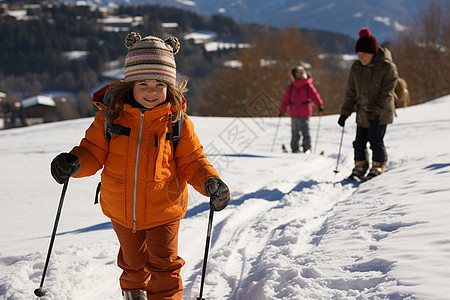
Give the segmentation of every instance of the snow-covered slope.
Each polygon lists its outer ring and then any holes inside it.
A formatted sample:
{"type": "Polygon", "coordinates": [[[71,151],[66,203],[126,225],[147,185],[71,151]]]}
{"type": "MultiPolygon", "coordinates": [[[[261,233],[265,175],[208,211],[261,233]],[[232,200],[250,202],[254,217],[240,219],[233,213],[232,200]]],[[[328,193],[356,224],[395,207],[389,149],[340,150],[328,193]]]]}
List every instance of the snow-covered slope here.
{"type": "MultiPolygon", "coordinates": [[[[342,181],[352,168],[352,143],[355,132],[354,118],[347,121],[339,165],[337,161],[341,131],[337,123],[337,115],[311,119],[311,134],[315,139],[320,119],[320,129],[317,147],[312,155],[281,153],[281,144],[290,144],[290,119],[247,119],[192,117],[208,156],[232,191],[232,200],[226,210],[214,214],[214,224],[204,292],[204,299],[447,299],[450,294],[450,241],[448,233],[450,228],[450,118],[450,95],[425,104],[398,110],[395,123],[389,126],[385,141],[390,156],[386,174],[359,185],[348,184],[342,181]]],[[[49,163],[54,156],[78,143],[92,119],[79,119],[0,132],[0,299],[35,299],[33,292],[39,285],[61,190],[49,175],[49,163]]],[[[121,299],[116,262],[118,243],[108,221],[93,204],[95,188],[99,178],[98,174],[90,178],[70,180],[44,288],[46,295],[41,299],[121,299]]],[[[190,207],[180,229],[180,254],[187,262],[182,271],[185,289],[183,299],[196,299],[199,290],[208,214],[207,199],[192,191],[190,195],[190,207]]]]}

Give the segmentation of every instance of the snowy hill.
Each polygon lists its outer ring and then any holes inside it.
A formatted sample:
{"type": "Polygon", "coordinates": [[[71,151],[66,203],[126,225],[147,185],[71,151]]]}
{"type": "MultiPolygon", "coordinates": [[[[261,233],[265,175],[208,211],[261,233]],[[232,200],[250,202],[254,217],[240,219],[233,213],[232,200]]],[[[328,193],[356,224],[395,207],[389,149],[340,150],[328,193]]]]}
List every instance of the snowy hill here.
{"type": "MultiPolygon", "coordinates": [[[[332,171],[336,169],[341,132],[336,115],[322,117],[316,151],[311,155],[280,153],[281,143],[290,144],[290,119],[284,117],[277,132],[278,119],[192,117],[208,156],[232,191],[232,200],[226,209],[214,215],[213,231],[204,292],[204,299],[248,299],[252,300],[295,299],[448,299],[450,292],[450,188],[448,183],[450,176],[450,95],[425,104],[398,110],[395,123],[389,126],[386,139],[389,161],[386,174],[359,185],[347,184],[341,180],[352,170],[352,144],[355,132],[354,118],[348,119],[337,175],[332,171]],[[276,132],[275,145],[271,151],[276,132]]],[[[34,300],[33,290],[39,287],[61,189],[49,175],[49,164],[54,156],[78,143],[92,119],[79,119],[24,128],[0,131],[0,158],[1,172],[0,191],[0,300],[34,300]]],[[[40,299],[62,300],[121,299],[116,262],[118,243],[108,220],[93,203],[98,174],[90,178],[70,180],[44,288],[46,295],[40,299]]],[[[199,291],[208,214],[207,199],[192,191],[187,216],[182,220],[180,232],[180,254],[187,262],[182,271],[185,289],[183,299],[196,299],[199,291]]],[[[311,121],[312,138],[316,137],[319,119],[315,116],[311,121]]]]}
{"type": "MultiPolygon", "coordinates": [[[[98,0],[86,0],[96,5],[104,5],[121,4],[128,5],[157,4],[165,6],[172,6],[197,12],[203,14],[221,14],[232,18],[238,21],[249,22],[280,27],[292,26],[304,28],[318,29],[343,33],[355,38],[360,28],[368,25],[378,40],[382,42],[394,36],[397,31],[404,29],[406,20],[416,17],[419,8],[428,6],[429,0],[390,0],[374,1],[366,0],[362,1],[350,0],[318,0],[312,1],[300,0],[270,0],[266,1],[256,0],[221,0],[217,1],[203,0],[98,0]]],[[[436,0],[443,3],[447,0],[436,0]]]]}

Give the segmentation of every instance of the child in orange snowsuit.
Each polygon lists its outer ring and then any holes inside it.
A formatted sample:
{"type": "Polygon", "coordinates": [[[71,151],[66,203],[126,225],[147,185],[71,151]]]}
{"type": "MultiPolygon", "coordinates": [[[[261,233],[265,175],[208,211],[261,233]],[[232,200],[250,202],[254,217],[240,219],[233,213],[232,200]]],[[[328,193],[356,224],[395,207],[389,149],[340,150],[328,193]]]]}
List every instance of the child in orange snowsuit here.
{"type": "Polygon", "coordinates": [[[103,213],[110,218],[120,244],[118,263],[123,272],[120,278],[120,283],[125,299],[181,299],[183,289],[180,271],[185,262],[178,254],[178,237],[179,223],[186,213],[188,196],[187,182],[205,196],[209,196],[211,210],[222,210],[228,203],[230,196],[229,189],[206,158],[192,122],[186,114],[183,94],[187,80],[176,83],[176,67],[174,57],[179,48],[179,40],[173,37],[164,40],[151,36],[143,38],[138,33],[129,33],[124,42],[129,51],[125,61],[125,78],[101,89],[94,94],[93,101],[100,109],[80,144],[67,153],[61,153],[51,162],[51,172],[57,182],[64,183],[71,177],[83,177],[92,175],[102,168],[100,198],[100,203],[103,213]],[[172,133],[172,124],[182,118],[182,127],[176,149],[170,137],[172,133]],[[110,139],[106,124],[110,124],[110,139]]]}

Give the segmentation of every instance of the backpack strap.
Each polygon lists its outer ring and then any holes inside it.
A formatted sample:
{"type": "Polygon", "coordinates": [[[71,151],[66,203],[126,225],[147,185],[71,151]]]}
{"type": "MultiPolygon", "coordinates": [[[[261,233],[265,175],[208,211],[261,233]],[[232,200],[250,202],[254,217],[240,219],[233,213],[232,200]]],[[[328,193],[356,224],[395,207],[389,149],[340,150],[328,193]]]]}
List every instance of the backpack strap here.
{"type": "Polygon", "coordinates": [[[114,124],[113,123],[106,120],[105,121],[104,125],[105,127],[105,136],[109,142],[114,134],[121,135],[130,136],[131,128],[125,127],[120,125],[114,124]]]}
{"type": "Polygon", "coordinates": [[[175,153],[179,139],[180,141],[182,128],[183,123],[183,119],[184,117],[183,112],[180,112],[180,116],[178,120],[176,122],[172,123],[171,124],[171,130],[166,135],[166,140],[171,140],[173,143],[173,154],[175,154],[175,153]]]}
{"type": "MultiPolygon", "coordinates": [[[[166,135],[166,140],[171,140],[173,143],[173,153],[174,155],[179,141],[181,137],[181,133],[182,129],[184,115],[183,112],[180,112],[180,116],[178,120],[171,124],[171,130],[166,135]]],[[[131,128],[120,126],[108,121],[105,118],[104,126],[105,132],[105,136],[109,142],[111,139],[113,134],[123,135],[130,136],[131,128]]],[[[101,182],[99,182],[95,194],[94,205],[99,203],[99,196],[100,192],[101,182]]]]}
{"type": "Polygon", "coordinates": [[[292,94],[293,84],[292,82],[289,86],[289,103],[290,105],[294,104],[293,100],[292,99],[292,94]]]}
{"type": "Polygon", "coordinates": [[[105,108],[105,115],[104,128],[104,132],[105,136],[109,143],[109,141],[111,141],[113,134],[121,135],[130,136],[131,128],[125,127],[120,125],[114,124],[106,119],[106,112],[107,108],[105,108]]]}

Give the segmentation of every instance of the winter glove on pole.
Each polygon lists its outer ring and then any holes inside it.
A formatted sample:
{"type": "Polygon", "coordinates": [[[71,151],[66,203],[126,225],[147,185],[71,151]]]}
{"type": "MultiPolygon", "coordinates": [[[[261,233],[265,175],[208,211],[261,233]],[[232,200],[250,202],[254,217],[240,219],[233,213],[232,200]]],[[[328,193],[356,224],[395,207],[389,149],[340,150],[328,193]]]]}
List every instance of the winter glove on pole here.
{"type": "Polygon", "coordinates": [[[78,172],[81,166],[79,158],[75,155],[70,153],[61,153],[55,157],[51,163],[51,173],[53,177],[58,183],[62,184],[68,181],[70,177],[78,172]]]}
{"type": "Polygon", "coordinates": [[[320,105],[318,109],[320,111],[318,112],[323,112],[324,110],[324,105],[320,105]]]}
{"type": "Polygon", "coordinates": [[[345,126],[345,122],[348,117],[349,116],[344,115],[340,115],[338,122],[338,124],[342,127],[344,127],[345,126]]]}
{"type": "Polygon", "coordinates": [[[226,184],[220,179],[216,177],[209,177],[204,186],[205,194],[210,197],[210,208],[215,211],[220,211],[226,207],[230,199],[230,192],[226,184]]]}

